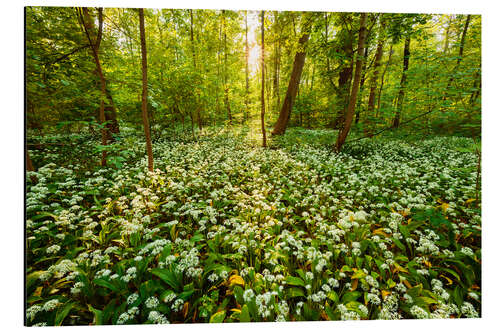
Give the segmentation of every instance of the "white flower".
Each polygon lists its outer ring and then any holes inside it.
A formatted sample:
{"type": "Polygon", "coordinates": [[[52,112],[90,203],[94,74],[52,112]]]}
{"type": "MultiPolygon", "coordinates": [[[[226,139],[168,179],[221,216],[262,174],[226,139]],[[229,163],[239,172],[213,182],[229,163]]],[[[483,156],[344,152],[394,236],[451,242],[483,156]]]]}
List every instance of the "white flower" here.
{"type": "Polygon", "coordinates": [[[43,310],[49,312],[54,310],[60,303],[58,299],[54,299],[47,301],[43,306],[43,310]]]}
{"type": "Polygon", "coordinates": [[[136,301],[139,297],[138,293],[134,293],[130,295],[129,295],[127,299],[127,304],[131,305],[132,304],[136,301]]]}
{"type": "Polygon", "coordinates": [[[159,305],[159,301],[156,297],[152,296],[145,301],[145,306],[150,309],[155,308],[159,305]]]}
{"type": "Polygon", "coordinates": [[[51,246],[46,249],[46,253],[49,254],[54,254],[58,252],[62,248],[58,245],[53,245],[51,246]]]}

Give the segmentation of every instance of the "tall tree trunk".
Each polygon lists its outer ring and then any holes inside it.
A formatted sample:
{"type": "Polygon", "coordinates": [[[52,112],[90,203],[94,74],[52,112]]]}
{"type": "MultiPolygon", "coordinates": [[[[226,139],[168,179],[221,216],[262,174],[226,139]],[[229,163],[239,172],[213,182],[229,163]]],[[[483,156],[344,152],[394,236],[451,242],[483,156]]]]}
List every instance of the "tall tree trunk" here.
{"type": "Polygon", "coordinates": [[[261,127],[263,138],[263,147],[267,146],[266,138],[265,119],[265,101],[264,97],[265,89],[265,62],[264,53],[265,49],[264,38],[264,11],[261,11],[261,45],[262,43],[261,50],[261,69],[262,73],[261,90],[261,127]]]}
{"type": "Polygon", "coordinates": [[[481,81],[480,72],[475,72],[474,77],[474,81],[473,86],[474,90],[470,97],[469,101],[469,105],[472,106],[473,106],[478,97],[479,97],[481,89],[481,81]]]}
{"type": "Polygon", "coordinates": [[[369,51],[368,46],[365,46],[364,51],[364,58],[362,69],[362,74],[360,84],[359,93],[359,97],[356,109],[355,118],[355,124],[359,123],[361,107],[362,103],[364,88],[364,86],[366,75],[369,51]]]}
{"type": "Polygon", "coordinates": [[[298,50],[295,56],[293,67],[287,91],[279,117],[272,132],[272,135],[281,135],[285,133],[293,105],[296,97],[305,60],[306,54],[306,47],[309,36],[311,26],[308,18],[305,17],[306,21],[302,28],[304,28],[298,44],[298,50]]]}
{"type": "Polygon", "coordinates": [[[350,61],[344,63],[339,73],[338,84],[336,107],[337,109],[337,114],[333,126],[335,128],[341,128],[345,122],[345,118],[349,101],[349,97],[352,77],[353,65],[353,37],[350,32],[346,32],[347,35],[343,41],[342,46],[342,52],[346,58],[350,59],[350,61]]]}
{"type": "MultiPolygon", "coordinates": [[[[453,70],[453,74],[454,73],[458,70],[463,57],[463,53],[464,49],[466,36],[469,24],[471,19],[471,15],[467,15],[466,21],[461,37],[459,52],[456,65],[455,66],[453,70]]],[[[454,76],[452,75],[449,80],[443,97],[443,102],[447,100],[448,92],[454,80],[454,76]]]]}
{"type": "Polygon", "coordinates": [[[444,49],[443,52],[445,54],[447,54],[449,45],[449,33],[452,21],[452,15],[450,15],[448,19],[448,24],[445,33],[444,49]]]}
{"type": "MultiPolygon", "coordinates": [[[[367,126],[371,123],[370,119],[375,116],[374,113],[375,103],[375,99],[380,62],[382,58],[383,54],[383,49],[385,40],[384,37],[384,25],[382,21],[381,23],[380,30],[375,57],[374,67],[370,82],[370,90],[367,109],[367,117],[365,122],[367,126]]],[[[366,133],[368,133],[368,127],[367,129],[366,133]]]]}
{"type": "Polygon", "coordinates": [[[381,97],[384,85],[384,81],[385,75],[390,64],[391,58],[393,53],[393,46],[391,42],[390,47],[389,54],[387,62],[386,62],[384,70],[381,77],[381,83],[378,94],[377,101],[377,111],[375,116],[378,117],[380,111],[381,101],[381,97]]]}
{"type": "Polygon", "coordinates": [[[282,30],[277,12],[275,12],[276,22],[277,23],[279,32],[277,32],[278,39],[277,41],[276,68],[276,109],[277,111],[280,107],[281,103],[280,98],[280,83],[281,61],[281,34],[282,30]]]}
{"type": "MultiPolygon", "coordinates": [[[[34,172],[35,170],[31,160],[30,157],[28,149],[26,147],[26,168],[27,172],[34,172]]],[[[33,184],[37,183],[38,180],[37,180],[36,176],[32,175],[30,175],[30,179],[33,184]]]]}
{"type": "Polygon", "coordinates": [[[347,111],[346,116],[345,123],[343,127],[342,131],[340,131],[336,142],[336,150],[339,152],[346,139],[349,132],[354,115],[355,110],[356,102],[361,76],[361,72],[363,64],[363,57],[362,59],[366,35],[366,13],[361,13],[360,20],[360,25],[358,43],[356,64],[354,78],[347,111]]]}
{"type": "MultiPolygon", "coordinates": [[[[119,125],[117,119],[117,115],[116,108],[113,101],[112,96],[110,92],[106,82],[106,94],[107,102],[105,105],[105,119],[107,123],[106,126],[108,133],[107,133],[109,141],[114,142],[114,139],[111,133],[118,134],[119,132],[119,125]]],[[[102,39],[103,21],[103,8],[98,8],[98,30],[95,44],[97,52],[99,52],[102,39]]],[[[90,25],[93,30],[93,22],[94,21],[90,20],[90,25]]]]}
{"type": "MultiPolygon", "coordinates": [[[[193,13],[192,9],[189,9],[190,17],[190,38],[192,50],[193,67],[195,71],[197,70],[196,59],[196,51],[194,39],[193,24],[194,26],[193,17],[193,13]]],[[[202,130],[201,106],[200,99],[200,94],[201,93],[197,92],[196,109],[197,119],[198,126],[200,131],[202,130]]]]}
{"type": "Polygon", "coordinates": [[[222,14],[224,39],[224,95],[225,93],[224,100],[228,116],[229,123],[231,126],[232,122],[232,117],[230,105],[229,100],[229,88],[227,84],[228,73],[227,72],[227,30],[225,16],[225,10],[222,10],[222,14]]]}
{"type": "MultiPolygon", "coordinates": [[[[333,124],[333,128],[342,129],[343,124],[345,124],[345,117],[347,112],[347,108],[349,104],[349,96],[352,78],[352,72],[354,65],[354,56],[353,58],[354,51],[353,46],[354,32],[344,28],[341,32],[341,44],[337,52],[341,52],[348,61],[344,61],[339,73],[339,76],[337,90],[335,105],[336,109],[336,115],[333,124]]],[[[348,16],[345,21],[352,21],[348,16]]]]}
{"type": "MultiPolygon", "coordinates": [[[[84,31],[91,47],[92,52],[96,66],[97,71],[100,81],[101,96],[100,98],[99,121],[101,125],[101,144],[105,147],[107,144],[108,138],[108,134],[106,129],[104,125],[105,119],[105,110],[106,88],[106,82],[103,74],[96,42],[99,39],[94,40],[92,36],[93,25],[87,8],[84,7],[78,10],[79,17],[84,28],[84,31]]],[[[102,152],[101,162],[101,166],[106,166],[107,162],[107,153],[104,148],[102,152]]]]}
{"type": "Polygon", "coordinates": [[[146,147],[148,159],[148,167],[149,171],[153,171],[154,166],[153,163],[153,156],[151,138],[148,116],[147,111],[147,98],[148,94],[147,87],[147,55],[145,34],[144,19],[144,12],[142,8],[139,9],[140,33],[141,44],[142,66],[142,116],[145,134],[146,140],[146,147]]]}
{"type": "MultiPolygon", "coordinates": [[[[327,47],[328,41],[328,31],[329,26],[328,17],[328,13],[326,12],[324,13],[325,23],[325,47],[327,47]]],[[[330,60],[329,62],[330,57],[328,56],[326,56],[326,61],[327,73],[329,77],[331,69],[330,66],[330,60]]]]}
{"type": "Polygon", "coordinates": [[[399,127],[404,98],[405,92],[407,75],[407,71],[409,66],[410,50],[410,36],[409,33],[405,40],[404,51],[403,66],[403,70],[400,85],[400,89],[398,94],[397,103],[396,107],[397,109],[395,116],[393,120],[392,127],[395,128],[399,127]]]}
{"type": "Polygon", "coordinates": [[[246,64],[245,71],[246,82],[245,91],[245,122],[247,122],[249,117],[249,54],[248,33],[248,11],[245,11],[245,60],[246,64]]]}

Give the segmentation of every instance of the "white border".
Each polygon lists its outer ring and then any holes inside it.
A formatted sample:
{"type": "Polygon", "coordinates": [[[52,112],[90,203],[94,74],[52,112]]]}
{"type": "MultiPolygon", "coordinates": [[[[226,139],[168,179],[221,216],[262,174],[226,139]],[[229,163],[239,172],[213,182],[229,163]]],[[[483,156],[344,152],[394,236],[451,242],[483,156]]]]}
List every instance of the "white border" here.
{"type": "MultiPolygon", "coordinates": [[[[34,330],[22,326],[24,268],[23,263],[23,175],[24,171],[23,122],[23,102],[24,80],[23,76],[24,40],[23,6],[84,6],[170,8],[223,8],[227,9],[310,10],[382,12],[443,13],[470,13],[483,15],[483,87],[482,91],[483,103],[483,265],[482,289],[483,297],[483,318],[478,320],[418,320],[347,322],[321,322],[270,324],[266,323],[248,324],[199,324],[160,326],[145,326],[67,327],[62,330],[87,331],[105,331],[168,330],[176,332],[218,331],[291,330],[295,331],[312,330],[329,331],[334,330],[396,332],[428,330],[432,332],[440,330],[455,332],[491,331],[498,319],[499,283],[498,237],[500,233],[496,208],[499,196],[498,141],[500,105],[498,101],[499,91],[499,36],[500,32],[498,4],[494,1],[480,0],[420,0],[416,1],[386,0],[371,1],[365,0],[336,1],[332,0],[324,1],[313,0],[301,1],[280,0],[276,1],[255,0],[248,2],[229,0],[184,1],[122,0],[79,1],[47,0],[20,1],[8,0],[8,5],[2,8],[0,21],[2,34],[2,102],[1,106],[2,118],[2,180],[3,187],[1,192],[2,214],[2,262],[1,285],[4,292],[1,303],[2,324],[6,332],[21,330],[34,330]]],[[[46,328],[42,331],[56,330],[58,328],[46,328]]]]}

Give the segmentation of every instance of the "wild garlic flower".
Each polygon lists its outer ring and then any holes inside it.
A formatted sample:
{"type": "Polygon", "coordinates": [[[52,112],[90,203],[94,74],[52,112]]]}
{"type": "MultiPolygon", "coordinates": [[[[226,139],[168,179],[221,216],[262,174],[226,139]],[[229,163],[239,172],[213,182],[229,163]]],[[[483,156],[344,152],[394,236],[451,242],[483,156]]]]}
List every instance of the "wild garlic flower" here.
{"type": "Polygon", "coordinates": [[[48,247],[46,251],[47,254],[54,254],[60,251],[61,247],[58,245],[53,245],[49,247],[48,247]]]}
{"type": "Polygon", "coordinates": [[[145,306],[150,309],[156,308],[159,304],[159,300],[156,297],[152,296],[145,301],[145,306]]]}

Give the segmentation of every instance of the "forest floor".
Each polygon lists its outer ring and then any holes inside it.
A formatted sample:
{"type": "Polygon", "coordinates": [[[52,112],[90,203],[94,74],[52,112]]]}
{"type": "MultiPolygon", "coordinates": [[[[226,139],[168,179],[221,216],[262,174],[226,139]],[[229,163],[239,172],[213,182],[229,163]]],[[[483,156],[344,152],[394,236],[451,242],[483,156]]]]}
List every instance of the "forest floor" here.
{"type": "Polygon", "coordinates": [[[194,141],[190,134],[153,131],[155,172],[148,173],[141,132],[122,127],[122,137],[111,148],[107,169],[99,167],[99,144],[85,135],[62,135],[30,136],[28,142],[65,144],[30,150],[38,181],[35,185],[28,178],[26,199],[27,325],[45,325],[210,322],[478,317],[481,309],[481,245],[480,184],[476,184],[478,159],[472,139],[461,137],[398,138],[388,135],[347,144],[339,155],[331,150],[336,137],[333,131],[290,128],[284,136],[270,139],[269,149],[262,148],[258,119],[248,127],[206,129],[194,141]]]}

